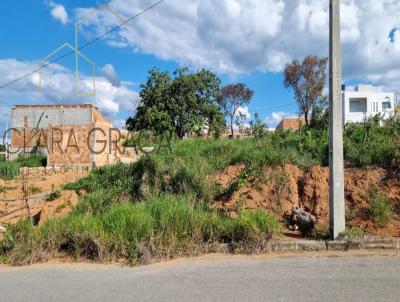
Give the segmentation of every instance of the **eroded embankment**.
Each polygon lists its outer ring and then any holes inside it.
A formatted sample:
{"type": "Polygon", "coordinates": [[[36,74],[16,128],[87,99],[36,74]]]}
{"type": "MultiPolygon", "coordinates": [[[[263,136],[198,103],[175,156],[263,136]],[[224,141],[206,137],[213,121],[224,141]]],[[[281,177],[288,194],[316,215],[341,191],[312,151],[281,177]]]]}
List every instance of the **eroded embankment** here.
{"type": "MultiPolygon", "coordinates": [[[[288,164],[280,167],[265,167],[256,174],[247,174],[245,165],[237,165],[226,168],[223,172],[216,176],[216,181],[224,193],[220,195],[214,203],[213,207],[227,210],[232,217],[241,209],[251,210],[260,208],[272,211],[283,220],[291,211],[292,207],[296,205],[306,208],[317,217],[317,229],[322,230],[326,229],[328,224],[329,194],[329,167],[314,166],[308,169],[304,169],[288,164]]],[[[398,177],[392,175],[384,169],[373,167],[363,169],[357,168],[345,168],[345,184],[346,218],[348,226],[361,228],[365,231],[380,235],[391,236],[400,236],[400,181],[398,177]],[[390,201],[391,207],[391,214],[390,221],[384,225],[379,225],[371,218],[369,204],[373,190],[378,191],[390,201]]]]}

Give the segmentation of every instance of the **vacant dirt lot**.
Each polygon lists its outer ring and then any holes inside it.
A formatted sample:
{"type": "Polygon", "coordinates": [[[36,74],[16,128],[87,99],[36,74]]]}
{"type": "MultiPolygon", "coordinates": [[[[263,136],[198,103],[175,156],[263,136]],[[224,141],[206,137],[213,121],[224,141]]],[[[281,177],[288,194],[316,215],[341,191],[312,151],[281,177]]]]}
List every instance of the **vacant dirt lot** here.
{"type": "Polygon", "coordinates": [[[83,168],[58,169],[46,168],[29,168],[19,177],[9,181],[2,180],[0,184],[0,224],[6,224],[15,222],[20,219],[28,217],[28,212],[24,198],[24,193],[23,189],[24,182],[27,183],[28,191],[28,195],[33,197],[29,201],[32,216],[39,218],[41,222],[50,217],[55,217],[64,215],[70,211],[73,206],[77,204],[78,199],[76,192],[63,190],[63,185],[76,180],[87,175],[90,170],[83,168]],[[46,195],[55,190],[60,190],[61,196],[52,201],[45,201],[46,195]]]}

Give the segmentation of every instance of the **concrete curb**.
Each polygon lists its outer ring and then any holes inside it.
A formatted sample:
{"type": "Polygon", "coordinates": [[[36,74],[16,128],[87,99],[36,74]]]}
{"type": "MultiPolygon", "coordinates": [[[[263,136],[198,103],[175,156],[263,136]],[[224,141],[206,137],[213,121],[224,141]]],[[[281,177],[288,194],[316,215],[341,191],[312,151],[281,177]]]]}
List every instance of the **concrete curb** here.
{"type": "MultiPolygon", "coordinates": [[[[400,239],[394,239],[390,238],[384,239],[366,239],[358,241],[341,241],[337,240],[331,241],[305,240],[275,240],[268,242],[266,246],[259,252],[272,253],[304,252],[308,252],[312,251],[316,252],[321,251],[337,251],[360,250],[374,250],[378,249],[385,250],[400,250],[400,239]]],[[[225,243],[223,244],[219,244],[216,248],[216,252],[227,253],[235,252],[233,244],[225,243]]]]}

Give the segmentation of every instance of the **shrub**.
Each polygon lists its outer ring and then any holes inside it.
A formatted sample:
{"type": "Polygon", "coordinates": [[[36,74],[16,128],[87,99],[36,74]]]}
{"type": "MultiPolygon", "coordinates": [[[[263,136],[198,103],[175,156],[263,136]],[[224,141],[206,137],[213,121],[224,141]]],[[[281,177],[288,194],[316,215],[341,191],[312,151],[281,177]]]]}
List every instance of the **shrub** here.
{"type": "Polygon", "coordinates": [[[370,190],[368,200],[368,207],[371,218],[379,225],[385,225],[389,223],[392,212],[391,201],[384,195],[375,187],[370,190]]]}
{"type": "Polygon", "coordinates": [[[348,241],[355,242],[359,241],[364,237],[365,233],[362,229],[358,228],[347,228],[347,226],[343,234],[345,240],[346,239],[348,241]]]}
{"type": "Polygon", "coordinates": [[[57,199],[61,196],[61,191],[59,189],[55,189],[57,190],[54,190],[48,194],[46,195],[45,200],[48,201],[53,201],[57,199]]]}

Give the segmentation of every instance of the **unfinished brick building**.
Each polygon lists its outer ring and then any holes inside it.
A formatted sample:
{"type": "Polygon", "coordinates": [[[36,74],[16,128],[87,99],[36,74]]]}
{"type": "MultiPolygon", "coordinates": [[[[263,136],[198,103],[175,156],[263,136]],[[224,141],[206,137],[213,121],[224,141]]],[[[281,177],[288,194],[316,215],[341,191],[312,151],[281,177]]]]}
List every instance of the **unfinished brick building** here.
{"type": "Polygon", "coordinates": [[[12,125],[11,138],[10,159],[14,159],[22,154],[41,153],[47,155],[47,166],[101,166],[114,163],[118,160],[118,153],[121,149],[120,144],[116,143],[119,138],[118,130],[112,128],[112,123],[102,115],[98,109],[90,104],[83,104],[79,105],[16,105],[12,110],[12,125]]]}
{"type": "Polygon", "coordinates": [[[303,125],[305,125],[305,120],[304,118],[292,117],[290,118],[283,118],[276,128],[278,130],[297,130],[303,125]]]}

